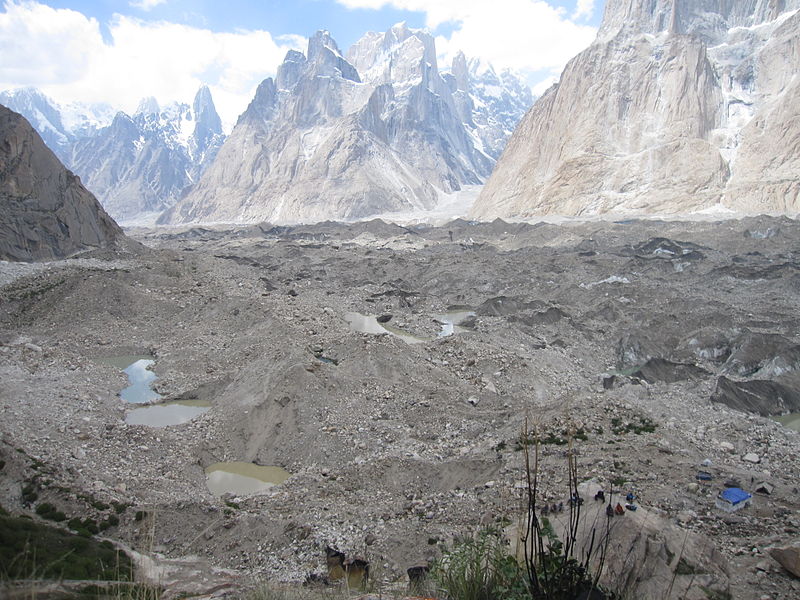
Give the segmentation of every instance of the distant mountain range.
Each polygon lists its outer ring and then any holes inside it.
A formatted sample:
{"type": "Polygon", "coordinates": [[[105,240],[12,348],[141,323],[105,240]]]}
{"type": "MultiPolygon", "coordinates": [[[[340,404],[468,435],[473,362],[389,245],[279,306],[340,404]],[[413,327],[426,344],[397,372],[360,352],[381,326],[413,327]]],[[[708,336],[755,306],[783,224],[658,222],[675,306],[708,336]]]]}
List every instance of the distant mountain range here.
{"type": "Polygon", "coordinates": [[[59,105],[34,88],[26,88],[0,93],[0,103],[24,115],[64,164],[81,177],[82,181],[100,200],[106,210],[117,220],[126,221],[162,211],[173,205],[188,186],[198,179],[200,174],[212,161],[225,138],[209,89],[204,86],[197,92],[193,105],[174,103],[161,108],[154,98],[143,99],[133,116],[114,111],[106,105],[59,105]]]}
{"type": "Polygon", "coordinates": [[[344,55],[327,32],[319,32],[310,39],[307,54],[289,51],[275,78],[263,81],[246,111],[240,116],[230,136],[226,139],[208,87],[200,88],[192,105],[175,103],[162,107],[152,98],[144,99],[132,116],[106,106],[59,105],[34,88],[0,92],[0,103],[24,115],[65,165],[77,174],[114,218],[123,223],[153,219],[159,213],[161,223],[268,220],[277,223],[359,218],[395,210],[433,208],[442,194],[486,181],[515,126],[535,100],[525,82],[510,72],[497,72],[489,65],[457,55],[449,72],[439,72],[433,36],[400,23],[385,33],[368,33],[344,55]]]}

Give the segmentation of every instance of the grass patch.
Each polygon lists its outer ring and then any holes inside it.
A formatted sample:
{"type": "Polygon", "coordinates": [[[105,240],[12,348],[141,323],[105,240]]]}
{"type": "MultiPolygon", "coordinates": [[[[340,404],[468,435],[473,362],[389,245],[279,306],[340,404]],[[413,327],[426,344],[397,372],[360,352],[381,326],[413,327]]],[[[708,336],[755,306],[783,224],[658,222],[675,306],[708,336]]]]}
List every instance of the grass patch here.
{"type": "Polygon", "coordinates": [[[655,432],[657,425],[648,417],[640,416],[633,420],[625,421],[618,417],[611,418],[611,429],[613,434],[618,436],[633,432],[637,435],[644,433],[651,433],[655,432]]]}
{"type": "Polygon", "coordinates": [[[0,515],[0,577],[8,580],[33,578],[40,579],[103,580],[120,580],[127,581],[131,579],[132,569],[130,558],[119,552],[109,543],[100,543],[55,527],[25,519],[0,515]]]}
{"type": "Polygon", "coordinates": [[[65,521],[67,517],[63,512],[58,510],[53,504],[45,502],[36,507],[36,513],[44,519],[59,522],[65,521]]]}
{"type": "Polygon", "coordinates": [[[38,499],[38,495],[37,486],[32,482],[28,482],[23,486],[22,491],[22,501],[25,506],[29,506],[38,499]]]}
{"type": "Polygon", "coordinates": [[[487,529],[478,533],[475,537],[462,540],[455,545],[452,550],[444,552],[443,557],[433,566],[432,577],[447,598],[462,600],[510,600],[530,597],[524,571],[520,564],[510,555],[501,534],[493,530],[487,529]]]}

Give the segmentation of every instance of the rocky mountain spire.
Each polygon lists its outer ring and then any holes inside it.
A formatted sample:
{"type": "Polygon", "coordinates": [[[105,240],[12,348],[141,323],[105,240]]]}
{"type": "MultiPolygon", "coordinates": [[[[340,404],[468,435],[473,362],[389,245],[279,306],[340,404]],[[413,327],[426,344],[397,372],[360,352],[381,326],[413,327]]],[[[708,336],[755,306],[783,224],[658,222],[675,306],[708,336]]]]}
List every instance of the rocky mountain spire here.
{"type": "Polygon", "coordinates": [[[224,139],[221,119],[216,110],[210,89],[206,85],[202,85],[195,96],[192,108],[194,120],[194,130],[188,142],[188,147],[192,165],[189,173],[193,182],[214,159],[224,139]]]}
{"type": "MultiPolygon", "coordinates": [[[[481,183],[491,170],[494,160],[478,146],[483,145],[472,121],[468,128],[457,105],[454,92],[438,70],[434,38],[428,33],[399,24],[384,33],[367,33],[343,56],[329,32],[319,31],[309,40],[307,56],[291,50],[277,72],[276,81],[265,79],[212,165],[186,197],[162,217],[161,222],[176,223],[203,221],[248,221],[265,220],[275,223],[309,222],[330,219],[355,219],[391,211],[432,209],[440,192],[455,192],[465,185],[481,183]]],[[[464,58],[461,78],[469,77],[464,58]]],[[[471,89],[468,80],[461,87],[471,89]]]]}
{"type": "Polygon", "coordinates": [[[745,212],[800,211],[800,128],[796,107],[800,105],[800,50],[800,0],[609,0],[597,42],[569,62],[558,83],[538,101],[517,128],[494,172],[472,209],[475,218],[518,217],[546,214],[585,215],[612,213],[683,213],[720,208],[745,212]]]}

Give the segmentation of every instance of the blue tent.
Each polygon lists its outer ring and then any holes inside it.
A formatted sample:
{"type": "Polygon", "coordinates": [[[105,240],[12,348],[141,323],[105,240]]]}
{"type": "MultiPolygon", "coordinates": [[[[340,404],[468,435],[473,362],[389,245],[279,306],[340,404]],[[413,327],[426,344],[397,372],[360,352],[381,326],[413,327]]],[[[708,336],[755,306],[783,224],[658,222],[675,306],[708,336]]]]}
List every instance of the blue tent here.
{"type": "Polygon", "coordinates": [[[720,497],[729,502],[735,505],[743,501],[750,499],[752,495],[739,488],[728,488],[720,493],[720,497]]]}

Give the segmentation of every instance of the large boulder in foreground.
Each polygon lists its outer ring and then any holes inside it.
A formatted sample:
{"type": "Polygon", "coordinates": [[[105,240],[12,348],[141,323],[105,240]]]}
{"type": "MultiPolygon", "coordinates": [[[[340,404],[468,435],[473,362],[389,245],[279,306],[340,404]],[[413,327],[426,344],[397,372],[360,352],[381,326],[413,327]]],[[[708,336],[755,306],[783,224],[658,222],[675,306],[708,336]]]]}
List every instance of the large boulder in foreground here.
{"type": "Polygon", "coordinates": [[[95,198],[81,183],[79,178],[65,168],[24,117],[0,104],[0,260],[29,261],[62,258],[86,249],[109,247],[124,237],[120,228],[106,213],[95,198]]]}

